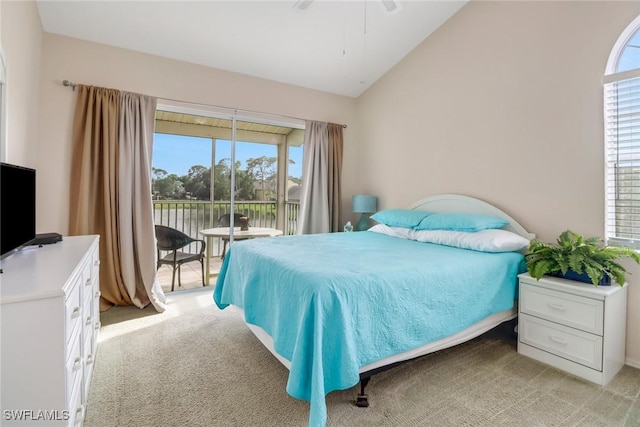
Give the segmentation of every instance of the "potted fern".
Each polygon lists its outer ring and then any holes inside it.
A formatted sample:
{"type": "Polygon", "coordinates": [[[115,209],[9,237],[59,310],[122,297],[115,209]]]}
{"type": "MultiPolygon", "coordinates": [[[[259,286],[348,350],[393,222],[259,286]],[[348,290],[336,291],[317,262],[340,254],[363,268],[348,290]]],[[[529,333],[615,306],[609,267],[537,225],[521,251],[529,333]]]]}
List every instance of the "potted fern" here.
{"type": "Polygon", "coordinates": [[[630,248],[620,247],[609,247],[604,245],[601,239],[596,237],[586,238],[570,230],[566,230],[557,238],[557,243],[551,244],[535,240],[531,242],[525,257],[529,274],[538,281],[543,275],[550,275],[590,283],[596,286],[601,285],[609,285],[613,280],[622,286],[626,280],[626,270],[616,260],[623,257],[628,257],[640,264],[640,255],[630,248]]]}

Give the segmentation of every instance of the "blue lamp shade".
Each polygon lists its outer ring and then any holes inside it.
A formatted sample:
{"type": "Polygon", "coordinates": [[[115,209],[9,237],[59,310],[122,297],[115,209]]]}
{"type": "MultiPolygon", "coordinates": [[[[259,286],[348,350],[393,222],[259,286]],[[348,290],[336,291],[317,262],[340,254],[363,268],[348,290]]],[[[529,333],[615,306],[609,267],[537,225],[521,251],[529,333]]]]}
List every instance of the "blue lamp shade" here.
{"type": "Polygon", "coordinates": [[[370,225],[367,213],[368,214],[376,212],[377,199],[375,196],[367,195],[354,195],[352,198],[352,202],[353,212],[362,214],[359,221],[355,227],[356,231],[364,231],[368,229],[370,225]]]}

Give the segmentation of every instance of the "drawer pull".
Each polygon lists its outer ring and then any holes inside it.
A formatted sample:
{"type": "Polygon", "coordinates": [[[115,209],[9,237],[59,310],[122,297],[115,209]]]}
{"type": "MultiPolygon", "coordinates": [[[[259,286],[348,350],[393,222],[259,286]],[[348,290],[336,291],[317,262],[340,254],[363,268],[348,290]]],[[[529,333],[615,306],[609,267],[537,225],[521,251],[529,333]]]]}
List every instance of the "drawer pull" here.
{"type": "Polygon", "coordinates": [[[95,298],[99,298],[101,294],[100,291],[96,291],[94,295],[95,298]]]}
{"type": "Polygon", "coordinates": [[[99,266],[100,262],[100,260],[95,260],[94,262],[94,266],[99,266]]]}
{"type": "Polygon", "coordinates": [[[548,306],[553,309],[560,311],[565,311],[566,309],[566,307],[564,305],[556,303],[548,303],[548,306]]]}
{"type": "Polygon", "coordinates": [[[92,280],[93,279],[90,278],[86,279],[85,284],[85,286],[90,286],[92,284],[92,280]]]}
{"type": "Polygon", "coordinates": [[[101,328],[101,322],[97,322],[95,325],[95,329],[97,330],[101,328]]]}
{"type": "Polygon", "coordinates": [[[81,406],[79,407],[78,407],[75,413],[74,425],[82,424],[81,423],[82,419],[83,407],[81,406]]]}
{"type": "Polygon", "coordinates": [[[90,325],[92,322],[92,317],[90,316],[88,316],[86,320],[85,325],[90,325]]]}
{"type": "Polygon", "coordinates": [[[549,338],[554,342],[559,344],[566,345],[567,343],[568,342],[564,339],[563,338],[551,335],[549,338]]]}
{"type": "Polygon", "coordinates": [[[78,306],[74,308],[71,314],[71,319],[79,317],[81,313],[81,310],[79,306],[78,306]]]}
{"type": "Polygon", "coordinates": [[[86,361],[86,365],[91,365],[93,363],[93,359],[91,354],[87,355],[86,361]]]}
{"type": "Polygon", "coordinates": [[[82,358],[81,357],[77,357],[74,361],[72,368],[73,371],[77,371],[81,366],[82,362],[82,358]]]}

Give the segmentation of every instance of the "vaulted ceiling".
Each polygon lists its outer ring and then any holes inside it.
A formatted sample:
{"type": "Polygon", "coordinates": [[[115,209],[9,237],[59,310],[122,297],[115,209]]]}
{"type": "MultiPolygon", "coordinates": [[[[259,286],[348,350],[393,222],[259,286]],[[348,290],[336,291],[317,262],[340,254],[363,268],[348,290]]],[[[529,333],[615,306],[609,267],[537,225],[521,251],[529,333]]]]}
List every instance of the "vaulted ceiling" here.
{"type": "Polygon", "coordinates": [[[464,5],[468,0],[383,0],[319,0],[298,2],[293,0],[240,1],[128,1],[100,0],[92,1],[38,0],[37,4],[44,31],[248,75],[352,97],[359,96],[464,5]]]}

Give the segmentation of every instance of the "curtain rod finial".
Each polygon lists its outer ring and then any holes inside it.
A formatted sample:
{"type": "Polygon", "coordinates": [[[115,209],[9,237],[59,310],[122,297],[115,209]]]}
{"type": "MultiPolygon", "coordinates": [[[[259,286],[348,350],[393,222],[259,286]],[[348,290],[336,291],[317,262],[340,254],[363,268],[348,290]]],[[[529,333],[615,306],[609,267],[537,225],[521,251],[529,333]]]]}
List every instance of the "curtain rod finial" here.
{"type": "Polygon", "coordinates": [[[73,91],[74,90],[75,92],[76,84],[71,82],[68,80],[63,80],[63,86],[67,87],[71,86],[73,91]]]}

